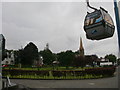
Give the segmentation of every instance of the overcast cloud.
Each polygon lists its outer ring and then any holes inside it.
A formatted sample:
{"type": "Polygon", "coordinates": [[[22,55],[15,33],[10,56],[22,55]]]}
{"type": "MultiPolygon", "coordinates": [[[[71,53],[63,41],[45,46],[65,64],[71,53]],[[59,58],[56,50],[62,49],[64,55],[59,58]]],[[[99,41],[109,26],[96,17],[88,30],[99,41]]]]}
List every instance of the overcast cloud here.
{"type": "MultiPolygon", "coordinates": [[[[6,48],[9,49],[20,49],[22,45],[23,49],[27,43],[32,42],[36,44],[39,50],[43,50],[47,42],[48,43],[49,43],[51,51],[55,53],[56,53],[67,50],[71,50],[76,51],[79,47],[80,37],[82,37],[84,49],[85,49],[85,53],[86,55],[91,54],[97,54],[100,58],[100,56],[104,56],[107,54],[113,54],[118,55],[117,33],[115,30],[114,37],[103,40],[97,41],[93,41],[86,39],[85,33],[83,28],[83,24],[85,16],[87,11],[93,11],[89,9],[87,9],[86,4],[85,2],[37,2],[39,3],[33,2],[22,2],[16,3],[18,2],[13,2],[7,3],[9,2],[3,2],[2,5],[2,32],[4,35],[6,39],[6,48]]],[[[115,22],[114,10],[112,2],[106,2],[108,3],[102,2],[93,2],[90,4],[98,8],[101,6],[105,8],[110,14],[115,22]]]]}

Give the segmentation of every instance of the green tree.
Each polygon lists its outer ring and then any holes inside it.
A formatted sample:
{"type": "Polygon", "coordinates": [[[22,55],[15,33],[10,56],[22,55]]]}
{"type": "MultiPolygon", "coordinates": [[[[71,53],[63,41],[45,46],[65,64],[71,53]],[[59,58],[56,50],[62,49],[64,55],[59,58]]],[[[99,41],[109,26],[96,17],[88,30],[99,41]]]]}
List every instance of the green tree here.
{"type": "Polygon", "coordinates": [[[34,61],[34,60],[38,60],[38,49],[36,45],[34,43],[30,42],[30,43],[26,45],[24,49],[20,52],[21,59],[21,63],[24,65],[32,65],[34,61]]]}
{"type": "Polygon", "coordinates": [[[14,52],[15,64],[18,64],[19,62],[19,57],[18,59],[19,55],[19,50],[15,50],[14,52]]]}
{"type": "Polygon", "coordinates": [[[76,68],[81,67],[83,68],[86,64],[85,59],[83,56],[77,55],[76,56],[73,62],[73,66],[78,67],[76,68]]]}
{"type": "Polygon", "coordinates": [[[66,66],[67,69],[70,65],[71,66],[75,56],[74,52],[70,51],[72,50],[68,50],[65,52],[58,53],[58,61],[59,61],[61,66],[66,66]]]}
{"type": "Polygon", "coordinates": [[[55,59],[55,55],[53,54],[51,50],[47,49],[44,50],[39,52],[39,53],[43,58],[43,60],[44,64],[48,65],[52,65],[52,63],[55,59]]]}
{"type": "Polygon", "coordinates": [[[15,64],[17,64],[21,63],[21,61],[23,58],[23,49],[18,49],[20,50],[15,50],[14,53],[15,60],[15,64]]]}
{"type": "Polygon", "coordinates": [[[105,59],[110,59],[108,60],[114,64],[115,63],[117,59],[115,55],[111,54],[108,55],[107,56],[106,54],[105,59]]]}

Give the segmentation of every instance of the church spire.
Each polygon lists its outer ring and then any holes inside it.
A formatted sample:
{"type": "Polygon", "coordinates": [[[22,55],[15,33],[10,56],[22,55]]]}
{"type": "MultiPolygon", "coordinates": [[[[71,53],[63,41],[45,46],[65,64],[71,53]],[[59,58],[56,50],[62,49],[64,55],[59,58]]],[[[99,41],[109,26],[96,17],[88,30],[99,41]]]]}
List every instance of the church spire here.
{"type": "Polygon", "coordinates": [[[80,38],[80,45],[79,52],[80,56],[84,56],[84,50],[82,40],[81,36],[80,38]]]}
{"type": "Polygon", "coordinates": [[[82,38],[80,36],[80,50],[81,50],[85,49],[83,47],[82,38]]]}

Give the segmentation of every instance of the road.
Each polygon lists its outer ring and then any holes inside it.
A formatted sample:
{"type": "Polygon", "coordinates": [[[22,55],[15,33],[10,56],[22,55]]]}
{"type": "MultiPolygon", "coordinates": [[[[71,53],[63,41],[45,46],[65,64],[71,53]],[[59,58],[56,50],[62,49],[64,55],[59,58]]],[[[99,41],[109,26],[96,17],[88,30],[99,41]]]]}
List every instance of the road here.
{"type": "Polygon", "coordinates": [[[114,77],[105,78],[99,79],[95,79],[79,80],[33,80],[17,79],[11,79],[11,82],[23,85],[30,88],[118,88],[118,81],[119,77],[118,79],[118,74],[120,74],[120,69],[117,69],[117,71],[114,77]]]}
{"type": "Polygon", "coordinates": [[[112,78],[96,79],[88,80],[22,80],[14,79],[10,81],[18,84],[20,84],[27,86],[25,87],[34,88],[117,88],[118,86],[118,81],[116,77],[112,77],[112,78]]]}

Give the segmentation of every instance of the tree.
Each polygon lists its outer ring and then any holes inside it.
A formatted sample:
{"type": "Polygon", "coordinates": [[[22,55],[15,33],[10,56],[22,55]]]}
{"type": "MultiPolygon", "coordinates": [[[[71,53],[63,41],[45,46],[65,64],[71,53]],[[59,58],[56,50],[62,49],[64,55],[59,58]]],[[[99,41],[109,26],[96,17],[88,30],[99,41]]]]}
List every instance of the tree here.
{"type": "Polygon", "coordinates": [[[74,60],[75,54],[70,50],[68,50],[65,52],[58,53],[58,59],[60,63],[61,66],[66,66],[66,68],[67,68],[72,65],[72,61],[74,60]]]}
{"type": "Polygon", "coordinates": [[[80,67],[84,67],[85,65],[89,65],[93,66],[93,62],[95,62],[98,58],[98,56],[96,55],[91,55],[81,56],[78,54],[77,56],[76,54],[75,60],[73,62],[73,66],[80,67]]]}
{"type": "Polygon", "coordinates": [[[23,54],[23,49],[18,49],[20,50],[15,50],[14,53],[15,60],[15,64],[17,64],[21,63],[21,59],[22,60],[24,55],[23,54]]]}
{"type": "Polygon", "coordinates": [[[18,64],[19,62],[19,57],[20,59],[19,54],[19,50],[15,50],[14,52],[15,64],[18,64]]]}
{"type": "Polygon", "coordinates": [[[115,55],[111,54],[108,55],[107,56],[106,54],[105,59],[110,59],[108,60],[114,64],[115,63],[117,59],[115,55]]]}
{"type": "Polygon", "coordinates": [[[50,51],[52,50],[46,49],[44,50],[39,52],[39,54],[43,57],[44,63],[44,64],[49,65],[51,65],[54,60],[55,60],[55,55],[50,51]]]}
{"type": "Polygon", "coordinates": [[[73,62],[73,66],[74,66],[78,68],[79,67],[83,67],[86,65],[85,61],[85,57],[77,55],[76,56],[73,62]]]}
{"type": "Polygon", "coordinates": [[[86,55],[85,57],[85,61],[86,65],[89,65],[94,66],[93,62],[97,62],[95,61],[99,58],[98,57],[97,55],[86,55]]]}
{"type": "Polygon", "coordinates": [[[20,52],[21,54],[20,53],[21,57],[21,63],[24,65],[32,65],[34,61],[34,60],[38,60],[38,49],[36,45],[34,43],[30,42],[29,45],[28,43],[26,47],[25,45],[25,48],[20,52]]]}

